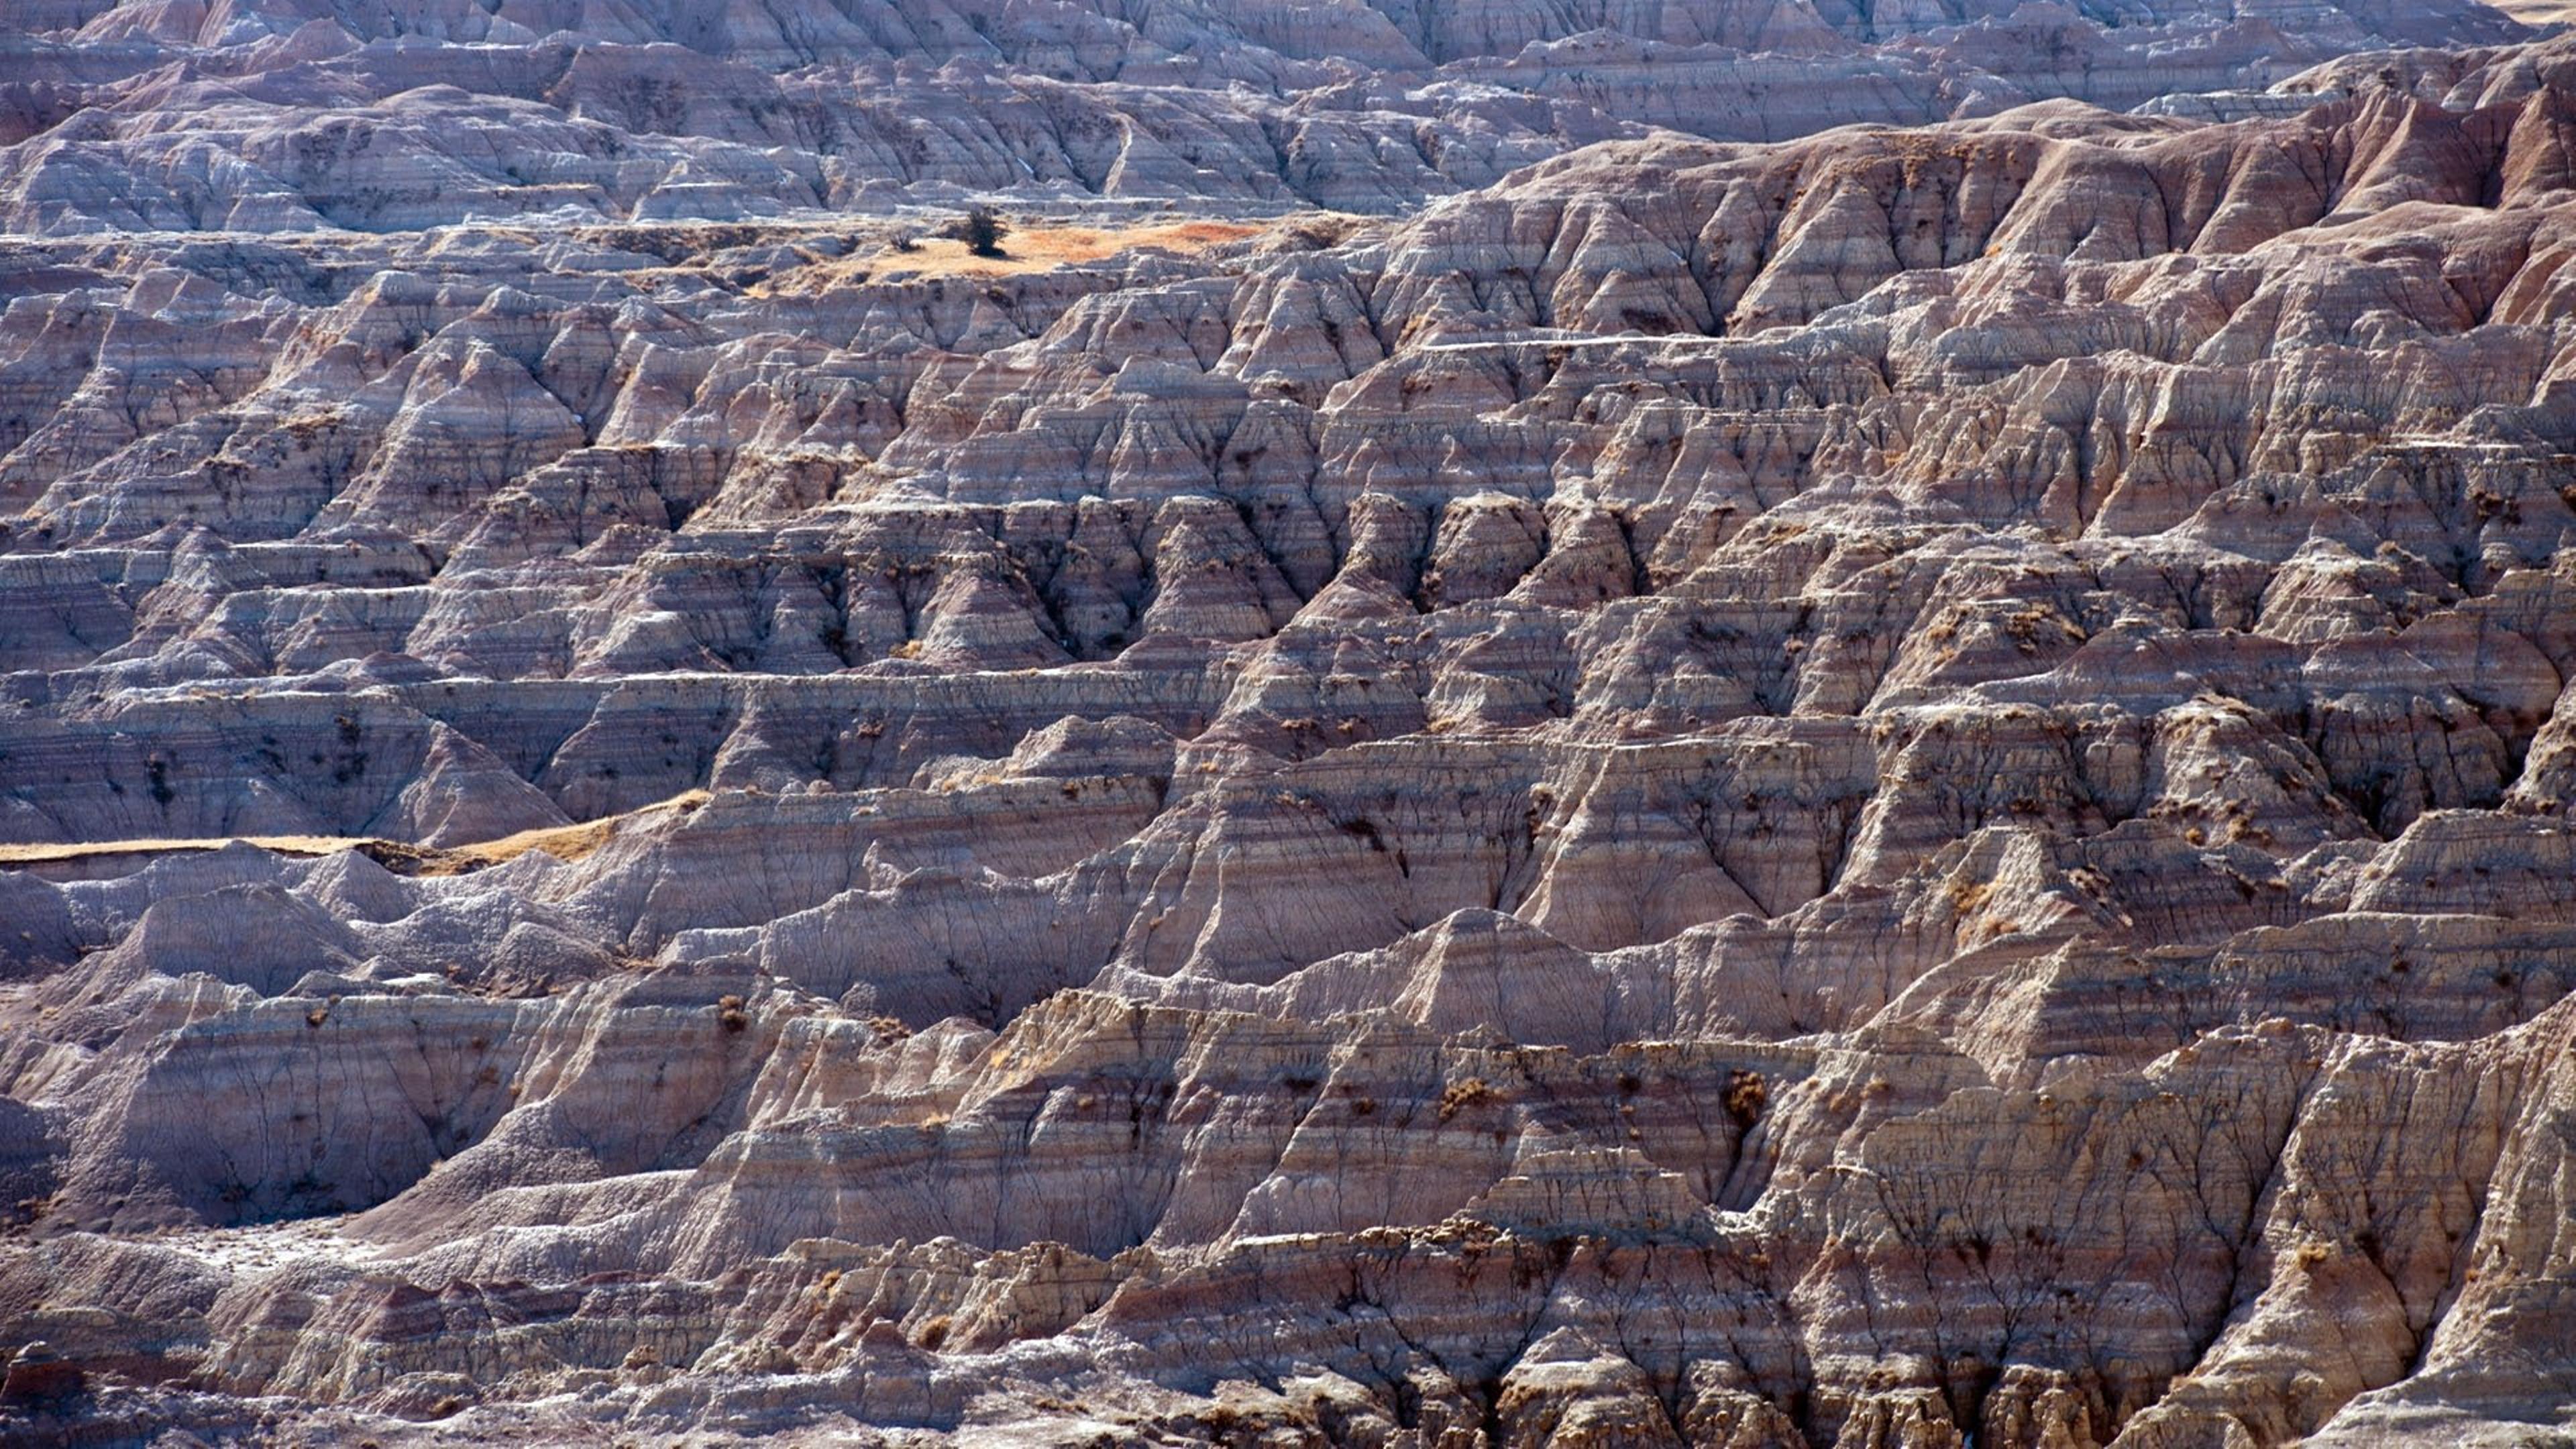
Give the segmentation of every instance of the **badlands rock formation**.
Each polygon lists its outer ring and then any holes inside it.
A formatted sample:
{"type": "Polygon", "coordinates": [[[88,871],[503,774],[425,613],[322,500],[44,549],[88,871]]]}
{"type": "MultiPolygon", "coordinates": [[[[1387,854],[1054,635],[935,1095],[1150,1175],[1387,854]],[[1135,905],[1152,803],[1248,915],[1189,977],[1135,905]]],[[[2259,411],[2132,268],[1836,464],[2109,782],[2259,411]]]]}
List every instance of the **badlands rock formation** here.
{"type": "Polygon", "coordinates": [[[895,1442],[1477,1446],[2243,1446],[2566,1442],[2576,1422],[2576,130],[2576,50],[2465,2],[1066,5],[35,0],[0,26],[0,1349],[8,1442],[895,1442]],[[998,262],[929,236],[970,195],[1015,218],[998,262]]]}
{"type": "MultiPolygon", "coordinates": [[[[0,26],[0,229],[46,235],[152,230],[293,234],[542,218],[552,229],[575,223],[774,218],[823,207],[843,214],[1005,188],[1032,200],[1400,211],[1587,142],[1673,129],[1722,140],[1782,139],[1847,122],[1925,123],[2065,96],[2121,110],[2177,91],[2255,92],[2314,63],[2370,47],[2508,44],[2523,28],[2472,0],[1759,0],[1244,0],[1120,5],[1066,0],[645,0],[12,0],[0,26]]],[[[2241,96],[2213,102],[2223,112],[2267,103],[2241,96]]]]}

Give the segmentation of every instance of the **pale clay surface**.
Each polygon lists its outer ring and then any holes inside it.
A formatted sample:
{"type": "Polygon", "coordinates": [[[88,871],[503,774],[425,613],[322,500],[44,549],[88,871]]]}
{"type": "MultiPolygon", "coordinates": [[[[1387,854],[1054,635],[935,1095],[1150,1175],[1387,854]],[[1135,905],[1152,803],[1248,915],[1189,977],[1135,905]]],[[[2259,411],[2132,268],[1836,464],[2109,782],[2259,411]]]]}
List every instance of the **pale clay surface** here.
{"type": "Polygon", "coordinates": [[[34,1340],[0,1416],[9,1443],[864,1443],[2169,1448],[2570,1442],[2576,1373],[2576,46],[2449,0],[1880,0],[1036,3],[1025,0],[30,0],[0,13],[0,1353],[34,1340]],[[990,265],[923,236],[980,197],[1021,229],[990,265]]]}

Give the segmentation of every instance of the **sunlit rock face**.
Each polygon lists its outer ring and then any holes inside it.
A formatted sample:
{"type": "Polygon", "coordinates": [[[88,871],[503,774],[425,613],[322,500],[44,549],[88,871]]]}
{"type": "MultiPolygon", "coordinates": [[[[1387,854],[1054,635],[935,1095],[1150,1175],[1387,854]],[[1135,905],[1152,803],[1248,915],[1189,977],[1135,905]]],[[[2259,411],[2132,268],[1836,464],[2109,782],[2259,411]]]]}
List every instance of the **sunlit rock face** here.
{"type": "Polygon", "coordinates": [[[2271,1446],[2554,1442],[2576,1387],[2576,1136],[2576,50],[2466,2],[1083,5],[39,0],[0,17],[0,1440],[46,1442],[875,1442],[1503,1446],[2271,1446]],[[1009,226],[996,259],[939,234],[973,203],[1009,226]]]}

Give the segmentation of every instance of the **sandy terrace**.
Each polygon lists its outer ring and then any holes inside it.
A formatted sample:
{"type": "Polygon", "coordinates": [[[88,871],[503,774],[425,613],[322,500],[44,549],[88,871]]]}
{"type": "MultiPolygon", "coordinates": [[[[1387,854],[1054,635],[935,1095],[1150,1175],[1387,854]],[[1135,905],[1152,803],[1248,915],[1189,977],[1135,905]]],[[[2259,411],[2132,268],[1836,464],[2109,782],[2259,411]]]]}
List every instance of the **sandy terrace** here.
{"type": "Polygon", "coordinates": [[[910,252],[897,250],[890,242],[858,256],[789,273],[767,290],[779,293],[811,292],[856,280],[860,275],[993,276],[1048,270],[1060,266],[1092,262],[1132,250],[1155,249],[1190,255],[1259,234],[1265,227],[1252,223],[1199,220],[1124,227],[1050,226],[1013,227],[1002,237],[1000,257],[981,257],[971,254],[963,242],[944,238],[921,238],[910,252]]]}
{"type": "Polygon", "coordinates": [[[217,850],[238,843],[289,855],[319,856],[359,848],[385,862],[421,875],[459,874],[504,862],[533,849],[571,863],[586,858],[612,839],[623,825],[667,812],[690,813],[710,797],[705,790],[694,790],[634,811],[559,827],[543,827],[491,841],[448,847],[423,846],[371,837],[296,835],[189,838],[143,838],[105,841],[0,844],[0,869],[46,865],[95,857],[217,850]]]}

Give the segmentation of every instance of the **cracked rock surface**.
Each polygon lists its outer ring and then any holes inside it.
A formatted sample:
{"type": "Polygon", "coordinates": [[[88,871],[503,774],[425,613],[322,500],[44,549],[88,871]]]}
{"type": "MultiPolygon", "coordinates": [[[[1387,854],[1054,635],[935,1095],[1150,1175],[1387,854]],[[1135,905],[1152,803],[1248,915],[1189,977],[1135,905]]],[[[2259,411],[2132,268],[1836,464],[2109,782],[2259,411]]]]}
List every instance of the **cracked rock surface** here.
{"type": "Polygon", "coordinates": [[[2467,2],[1189,4],[34,0],[0,14],[0,1357],[9,1443],[688,1442],[2157,1449],[2562,1442],[2576,1422],[2576,49],[2467,2]],[[971,199],[1006,214],[1002,259],[935,235],[971,199]]]}

